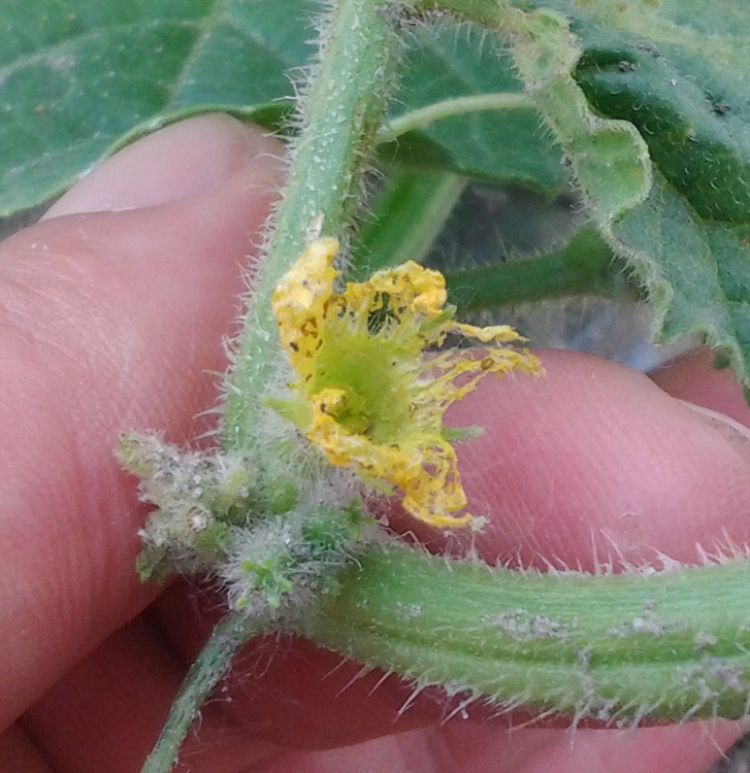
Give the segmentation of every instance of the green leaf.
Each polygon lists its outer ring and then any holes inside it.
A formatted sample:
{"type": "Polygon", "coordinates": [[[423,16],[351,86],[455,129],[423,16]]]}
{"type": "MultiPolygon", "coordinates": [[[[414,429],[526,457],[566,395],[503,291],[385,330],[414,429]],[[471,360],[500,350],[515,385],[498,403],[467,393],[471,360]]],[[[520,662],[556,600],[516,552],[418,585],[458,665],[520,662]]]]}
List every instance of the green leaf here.
{"type": "MultiPolygon", "coordinates": [[[[274,128],[289,110],[294,89],[288,71],[305,64],[311,53],[309,23],[319,7],[311,0],[136,0],[127,3],[96,0],[4,0],[0,31],[0,217],[28,208],[57,195],[102,157],[129,140],[166,123],[196,112],[223,110],[274,128]]],[[[385,152],[391,158],[503,181],[514,181],[553,192],[559,189],[566,177],[558,152],[541,130],[538,115],[528,108],[456,116],[400,139],[385,152]]],[[[404,68],[406,80],[393,114],[399,115],[437,101],[479,93],[522,90],[506,58],[498,60],[491,44],[482,45],[476,30],[461,34],[446,26],[440,30],[420,29],[413,38],[404,68]]]]}
{"type": "Polygon", "coordinates": [[[0,28],[0,148],[0,214],[6,215],[50,198],[127,137],[196,110],[225,109],[252,116],[275,99],[291,92],[285,70],[305,58],[304,37],[287,20],[305,16],[295,0],[261,0],[252,3],[203,0],[142,0],[126,3],[74,0],[63,3],[46,0],[5,0],[0,28]]]}
{"type": "Polygon", "coordinates": [[[56,194],[124,139],[196,110],[226,110],[257,118],[261,110],[268,122],[270,103],[292,91],[285,70],[305,60],[304,11],[296,0],[259,0],[255,2],[203,0],[143,0],[110,3],[97,0],[5,0],[0,28],[0,215],[32,206],[56,194]]]}
{"type": "Polygon", "coordinates": [[[575,76],[592,104],[602,115],[632,122],[646,141],[653,164],[654,180],[648,199],[613,222],[609,236],[615,248],[628,258],[651,299],[656,317],[656,340],[665,343],[690,332],[701,332],[710,345],[722,349],[746,388],[750,381],[750,101],[746,74],[750,53],[750,5],[734,0],[708,3],[667,0],[659,4],[601,2],[577,6],[571,3],[554,3],[569,13],[575,30],[586,49],[575,76]]]}
{"type": "Polygon", "coordinates": [[[427,5],[451,10],[460,17],[494,28],[508,41],[513,63],[523,81],[526,90],[534,99],[540,113],[562,147],[587,204],[602,225],[608,224],[622,212],[643,201],[649,193],[651,171],[647,148],[641,136],[629,122],[600,118],[591,108],[583,92],[573,78],[572,72],[581,54],[577,38],[568,30],[568,19],[546,8],[527,12],[495,0],[426,0],[427,5]]]}
{"type": "Polygon", "coordinates": [[[709,344],[721,350],[746,388],[750,385],[750,284],[747,280],[750,251],[750,103],[746,76],[750,50],[750,6],[737,0],[714,2],[671,0],[623,3],[618,0],[545,0],[508,5],[488,0],[441,0],[442,7],[497,28],[510,40],[518,70],[569,158],[582,194],[599,228],[616,251],[628,260],[654,307],[656,341],[663,344],[689,333],[702,333],[709,344]],[[598,113],[598,119],[581,100],[582,93],[598,113]],[[632,141],[629,148],[625,128],[630,127],[632,141]],[[574,64],[577,87],[569,73],[574,64]],[[646,142],[648,157],[638,149],[646,142]]]}

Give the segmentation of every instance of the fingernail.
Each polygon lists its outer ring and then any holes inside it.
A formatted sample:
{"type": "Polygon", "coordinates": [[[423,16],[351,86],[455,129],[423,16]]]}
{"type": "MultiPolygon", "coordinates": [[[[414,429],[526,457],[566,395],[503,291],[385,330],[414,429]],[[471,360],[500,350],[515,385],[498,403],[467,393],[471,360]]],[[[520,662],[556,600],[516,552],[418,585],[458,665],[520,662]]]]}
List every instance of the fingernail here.
{"type": "Polygon", "coordinates": [[[724,414],[682,399],[673,398],[690,410],[729,440],[742,446],[744,450],[750,451],[750,428],[749,428],[724,414]]]}
{"type": "Polygon", "coordinates": [[[265,135],[262,129],[244,124],[226,115],[213,114],[191,118],[158,131],[128,146],[95,168],[68,191],[49,209],[42,219],[87,212],[129,210],[171,202],[210,192],[231,177],[254,157],[279,153],[279,142],[265,135]]]}

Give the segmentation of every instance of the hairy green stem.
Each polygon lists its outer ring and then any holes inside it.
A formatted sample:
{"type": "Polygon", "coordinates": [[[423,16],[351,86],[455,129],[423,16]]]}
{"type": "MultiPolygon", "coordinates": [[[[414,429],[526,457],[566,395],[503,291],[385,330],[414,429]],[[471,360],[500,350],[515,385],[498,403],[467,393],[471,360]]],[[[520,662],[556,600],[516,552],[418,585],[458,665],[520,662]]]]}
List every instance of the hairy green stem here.
{"type": "Polygon", "coordinates": [[[503,305],[571,295],[587,294],[607,296],[624,293],[627,283],[622,264],[616,259],[612,251],[595,229],[587,228],[576,233],[569,243],[559,251],[532,259],[444,272],[450,301],[461,310],[472,311],[495,308],[503,305]]]}
{"type": "Polygon", "coordinates": [[[157,742],[142,769],[141,773],[166,773],[172,770],[177,761],[179,750],[202,705],[215,687],[228,671],[234,656],[241,646],[261,630],[245,616],[230,611],[214,629],[200,654],[192,666],[173,705],[157,742]]]}
{"type": "Polygon", "coordinates": [[[743,717],[748,713],[750,674],[750,612],[746,602],[750,589],[750,563],[744,560],[662,573],[601,574],[516,572],[467,563],[457,563],[401,546],[375,548],[342,578],[338,594],[322,599],[300,631],[328,647],[373,667],[379,667],[414,680],[418,687],[434,683],[470,698],[486,697],[502,707],[529,706],[539,711],[631,723],[647,717],[673,721],[699,716],[743,717]]]}
{"type": "Polygon", "coordinates": [[[378,133],[377,139],[379,143],[391,142],[407,132],[426,128],[436,121],[455,116],[477,111],[494,111],[512,109],[527,109],[536,107],[534,101],[524,93],[510,92],[506,93],[490,93],[471,95],[437,102],[394,118],[378,133]]]}
{"type": "Polygon", "coordinates": [[[324,31],[320,59],[309,76],[309,91],[303,99],[301,111],[302,130],[294,148],[288,182],[273,224],[260,277],[253,289],[253,296],[236,349],[236,362],[228,380],[222,440],[226,449],[252,448],[256,442],[254,431],[270,375],[280,356],[277,331],[270,307],[271,294],[284,272],[294,263],[308,242],[321,234],[344,238],[358,203],[362,170],[373,149],[394,74],[401,43],[394,27],[406,4],[393,5],[385,0],[338,0],[324,31]]]}

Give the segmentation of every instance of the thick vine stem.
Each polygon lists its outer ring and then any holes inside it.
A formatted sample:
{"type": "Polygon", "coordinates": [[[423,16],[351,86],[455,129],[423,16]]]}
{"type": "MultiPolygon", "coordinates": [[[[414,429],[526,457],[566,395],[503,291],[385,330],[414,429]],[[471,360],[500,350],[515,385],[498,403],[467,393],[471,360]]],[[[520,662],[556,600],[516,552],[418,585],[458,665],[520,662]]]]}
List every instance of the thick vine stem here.
{"type": "Polygon", "coordinates": [[[251,448],[255,445],[254,430],[274,365],[281,358],[275,322],[270,311],[270,296],[283,273],[293,264],[309,241],[322,234],[342,238],[349,227],[358,199],[362,170],[373,149],[401,46],[395,27],[409,3],[392,3],[385,0],[339,0],[323,32],[320,59],[309,76],[309,92],[303,97],[300,120],[303,128],[293,151],[290,173],[283,199],[277,213],[260,273],[236,351],[236,361],[228,382],[222,440],[226,449],[251,448]]]}
{"type": "Polygon", "coordinates": [[[229,670],[234,654],[253,636],[261,632],[259,627],[242,614],[231,612],[214,628],[208,641],[192,666],[173,705],[157,742],[142,768],[141,773],[169,773],[177,762],[179,750],[202,705],[217,684],[229,670]]]}
{"type": "Polygon", "coordinates": [[[443,685],[451,693],[489,702],[499,708],[523,705],[544,713],[561,713],[576,720],[590,718],[621,724],[636,724],[646,718],[675,722],[701,716],[747,717],[750,676],[750,612],[746,602],[750,589],[750,564],[747,559],[660,573],[603,574],[518,572],[468,563],[451,562],[403,546],[375,547],[341,578],[339,593],[322,599],[299,631],[323,645],[373,667],[380,667],[414,680],[417,689],[429,684],[443,685]]]}

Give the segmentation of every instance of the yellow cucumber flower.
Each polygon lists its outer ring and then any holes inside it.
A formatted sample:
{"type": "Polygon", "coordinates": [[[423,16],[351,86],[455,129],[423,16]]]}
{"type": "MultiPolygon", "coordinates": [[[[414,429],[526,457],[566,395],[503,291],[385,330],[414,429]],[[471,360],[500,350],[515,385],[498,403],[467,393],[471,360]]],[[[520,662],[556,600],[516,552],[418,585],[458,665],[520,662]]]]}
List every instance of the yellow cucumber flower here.
{"type": "Polygon", "coordinates": [[[291,401],[275,401],[272,406],[292,420],[311,442],[319,447],[333,466],[350,468],[371,485],[389,484],[403,492],[403,508],[413,516],[436,527],[464,526],[474,517],[464,512],[467,502],[458,471],[455,451],[447,438],[456,432],[443,427],[443,416],[450,405],[471,392],[485,375],[520,370],[534,375],[543,372],[537,358],[527,351],[500,346],[478,352],[467,350],[440,352],[426,359],[425,349],[440,347],[450,333],[472,338],[484,344],[518,343],[523,340],[510,326],[476,327],[453,321],[454,308],[446,307],[447,297],[443,275],[411,261],[395,268],[378,271],[363,283],[348,283],[340,293],[334,289],[340,273],[332,266],[340,245],[334,238],[321,238],[311,243],[278,285],[271,300],[282,343],[296,375],[291,401]]]}

